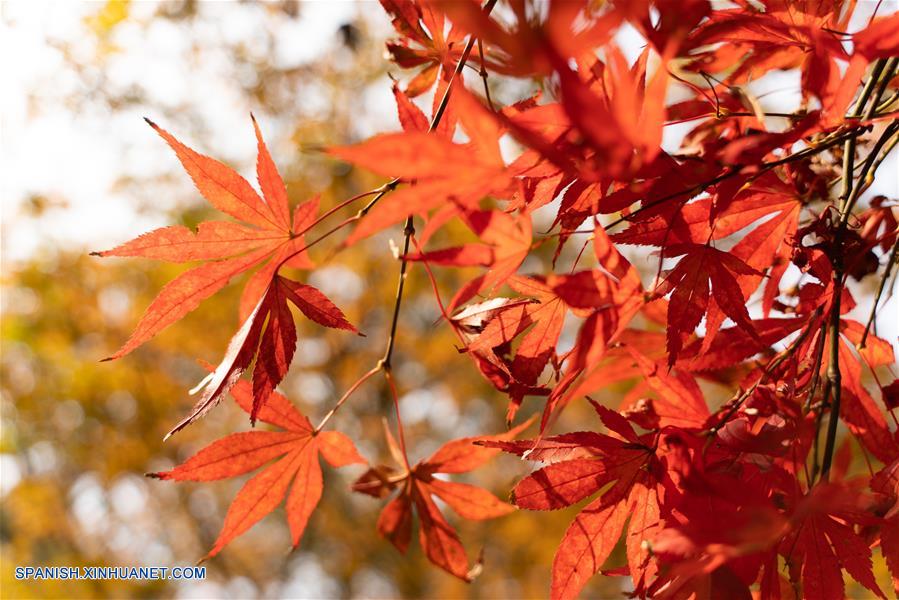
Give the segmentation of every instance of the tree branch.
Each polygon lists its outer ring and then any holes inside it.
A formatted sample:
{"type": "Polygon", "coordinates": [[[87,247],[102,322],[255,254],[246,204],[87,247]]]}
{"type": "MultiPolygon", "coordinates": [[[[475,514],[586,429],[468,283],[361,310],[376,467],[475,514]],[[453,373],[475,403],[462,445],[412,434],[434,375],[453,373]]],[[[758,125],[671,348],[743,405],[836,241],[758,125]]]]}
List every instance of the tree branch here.
{"type": "MultiPolygon", "coordinates": [[[[829,354],[827,376],[831,397],[830,412],[820,476],[823,482],[828,482],[836,441],[836,433],[840,417],[842,392],[839,359],[841,298],[843,287],[844,270],[842,246],[843,238],[852,210],[862,191],[868,178],[873,176],[871,169],[882,147],[899,127],[899,123],[893,121],[886,129],[869,153],[857,182],[853,185],[853,167],[856,136],[851,137],[846,143],[844,150],[851,155],[847,158],[844,154],[844,166],[839,223],[834,234],[834,241],[831,261],[833,266],[832,283],[832,295],[829,331],[829,354]]],[[[886,72],[886,76],[890,77],[895,66],[890,59],[891,67],[887,69],[887,61],[881,59],[876,63],[871,76],[866,83],[852,113],[856,116],[864,113],[866,117],[873,113],[872,107],[865,111],[865,106],[882,73],[886,72]]],[[[871,104],[875,108],[886,85],[880,87],[871,104]]]]}

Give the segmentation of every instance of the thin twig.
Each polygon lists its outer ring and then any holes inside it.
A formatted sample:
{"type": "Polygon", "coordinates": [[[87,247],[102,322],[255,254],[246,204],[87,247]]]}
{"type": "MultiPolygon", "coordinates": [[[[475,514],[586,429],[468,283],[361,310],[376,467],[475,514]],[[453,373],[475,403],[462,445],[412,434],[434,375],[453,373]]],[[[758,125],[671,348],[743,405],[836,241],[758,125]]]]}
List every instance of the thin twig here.
{"type": "Polygon", "coordinates": [[[896,90],[886,99],[877,107],[877,113],[880,113],[885,110],[899,98],[899,90],[896,90]]]}
{"type": "Polygon", "coordinates": [[[876,317],[877,307],[891,273],[893,267],[899,257],[899,235],[894,243],[876,294],[872,306],[871,311],[862,335],[857,347],[860,349],[866,348],[866,341],[873,323],[876,317]]]}
{"type": "Polygon", "coordinates": [[[899,58],[893,57],[886,60],[882,70],[883,75],[880,77],[879,84],[864,115],[864,120],[871,119],[875,113],[882,97],[890,81],[895,73],[899,58]]]}
{"type": "Polygon", "coordinates": [[[485,62],[482,40],[478,38],[477,42],[480,62],[479,74],[483,81],[486,99],[491,110],[495,112],[495,108],[492,101],[488,81],[488,73],[485,62]]]}
{"type": "MultiPolygon", "coordinates": [[[[835,133],[814,145],[797,152],[787,157],[758,165],[759,170],[750,177],[750,181],[756,179],[773,168],[808,158],[833,147],[843,142],[849,137],[871,130],[871,125],[862,125],[845,132],[835,133]]],[[[743,165],[735,165],[732,169],[713,178],[678,191],[647,202],[630,213],[615,220],[605,226],[607,230],[633,219],[636,215],[665,202],[681,196],[688,195],[688,199],[702,192],[706,189],[742,173],[743,165]]],[[[595,229],[585,229],[551,234],[547,237],[553,237],[561,235],[588,234],[594,233],[595,229]]]]}
{"type": "Polygon", "coordinates": [[[414,233],[414,227],[413,218],[410,214],[406,221],[404,232],[404,245],[401,260],[400,272],[398,282],[391,325],[385,353],[382,359],[382,364],[385,371],[389,372],[391,368],[391,360],[394,347],[406,277],[408,262],[408,255],[411,237],[414,233]]]}
{"type": "Polygon", "coordinates": [[[890,154],[894,150],[896,146],[899,141],[899,136],[895,136],[885,145],[881,154],[875,162],[871,169],[875,172],[879,169],[881,164],[890,154]]]}
{"type": "Polygon", "coordinates": [[[858,176],[858,182],[853,188],[848,198],[846,198],[840,210],[840,229],[844,231],[852,212],[853,207],[863,191],[869,186],[873,179],[875,173],[872,169],[879,155],[881,150],[890,138],[899,131],[899,121],[893,121],[886,128],[869,153],[862,169],[858,176]]]}

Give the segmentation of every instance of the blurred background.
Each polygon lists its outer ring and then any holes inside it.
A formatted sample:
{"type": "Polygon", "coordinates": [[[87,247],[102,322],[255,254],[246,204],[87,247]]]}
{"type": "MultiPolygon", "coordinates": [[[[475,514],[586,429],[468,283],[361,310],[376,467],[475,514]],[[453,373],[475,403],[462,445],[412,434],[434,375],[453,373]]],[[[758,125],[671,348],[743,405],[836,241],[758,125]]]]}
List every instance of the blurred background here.
{"type": "MultiPolygon", "coordinates": [[[[469,586],[427,564],[416,542],[404,558],[376,534],[375,521],[383,502],[349,492],[348,486],[364,468],[325,469],[325,493],[299,549],[292,553],[283,509],[276,510],[210,562],[203,582],[18,582],[12,575],[18,565],[191,565],[205,554],[216,538],[231,499],[246,479],[201,484],[149,481],[142,474],[172,467],[216,438],[249,427],[245,414],[229,402],[163,445],[162,436],[194,403],[186,393],[204,374],[196,359],[217,362],[236,327],[240,279],[129,357],[113,363],[97,362],[121,345],[154,295],[184,267],[142,260],[96,259],[86,253],[114,246],[156,226],[193,224],[214,216],[168,148],[141,119],[148,116],[197,150],[223,160],[254,182],[255,141],[248,113],[255,113],[294,204],[322,191],[324,208],[382,183],[323,156],[321,149],[398,128],[391,91],[391,68],[382,49],[393,28],[377,2],[36,2],[0,2],[0,54],[2,58],[2,317],[0,471],[0,585],[3,597],[176,597],[180,598],[321,597],[546,597],[553,553],[576,509],[538,515],[518,513],[496,521],[457,524],[472,561],[483,547],[485,572],[469,586]]],[[[408,281],[402,332],[394,359],[412,459],[421,459],[447,439],[504,429],[505,403],[455,350],[452,333],[436,325],[439,313],[424,273],[416,268],[408,281]]],[[[299,323],[298,353],[282,391],[316,422],[345,389],[381,357],[396,284],[389,244],[393,231],[342,254],[309,276],[368,337],[358,338],[299,323]]],[[[380,425],[392,402],[379,380],[364,386],[331,423],[352,437],[369,460],[388,461],[380,425]]],[[[506,456],[470,479],[502,496],[529,467],[506,456]]],[[[620,578],[595,578],[584,592],[587,597],[620,596],[620,578]]],[[[873,193],[899,196],[894,153],[873,193]]],[[[559,427],[573,430],[596,425],[582,406],[572,406],[559,427]]],[[[471,272],[439,271],[446,298],[471,272]]],[[[521,97],[523,90],[499,87],[493,91],[500,101],[521,97]]],[[[624,36],[621,45],[639,51],[639,41],[624,36]]],[[[780,91],[797,83],[787,78],[773,82],[780,91]]],[[[542,271],[539,255],[524,270],[542,271]]],[[[326,244],[312,252],[314,260],[326,257],[326,244]]],[[[765,102],[791,102],[782,94],[765,102]]]]}

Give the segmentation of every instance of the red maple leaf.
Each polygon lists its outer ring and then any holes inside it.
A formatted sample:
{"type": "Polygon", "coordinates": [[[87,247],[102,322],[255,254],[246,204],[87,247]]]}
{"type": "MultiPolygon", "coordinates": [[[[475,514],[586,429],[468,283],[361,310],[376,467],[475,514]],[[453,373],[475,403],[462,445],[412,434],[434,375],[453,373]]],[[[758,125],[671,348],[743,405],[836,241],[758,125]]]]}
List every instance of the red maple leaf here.
{"type": "Polygon", "coordinates": [[[638,435],[626,419],[614,411],[595,403],[594,407],[603,423],[618,437],[587,431],[577,432],[538,440],[495,444],[503,449],[531,459],[552,463],[524,478],[513,490],[513,503],[520,508],[532,510],[553,510],[567,507],[593,495],[611,485],[606,491],[583,508],[569,527],[559,546],[553,565],[551,592],[553,598],[576,598],[591,576],[599,571],[617,543],[625,524],[629,522],[626,538],[628,564],[631,575],[638,586],[653,576],[654,568],[649,562],[648,543],[661,525],[659,506],[664,470],[655,454],[656,434],[638,435]]]}
{"type": "Polygon", "coordinates": [[[500,500],[487,490],[468,484],[448,481],[435,475],[464,473],[476,469],[498,454],[498,450],[475,445],[479,442],[512,438],[529,425],[529,420],[504,434],[456,439],[443,445],[428,458],[410,467],[406,465],[404,454],[387,430],[388,445],[394,458],[401,467],[399,470],[384,466],[372,467],[357,480],[353,487],[355,491],[381,498],[396,490],[400,491],[383,509],[377,523],[378,532],[390,541],[400,552],[405,553],[411,540],[413,516],[413,509],[420,522],[419,539],[427,557],[433,564],[466,581],[473,579],[477,572],[470,567],[468,558],[456,531],[447,521],[434,500],[435,496],[446,503],[462,518],[476,520],[500,517],[514,510],[512,506],[500,500]]]}
{"type": "MultiPolygon", "coordinates": [[[[453,143],[451,129],[444,135],[435,135],[415,129],[378,135],[354,146],[331,148],[328,152],[342,159],[382,175],[398,178],[409,185],[380,200],[360,222],[347,239],[345,244],[352,244],[404,219],[411,214],[427,215],[433,210],[449,205],[458,207],[458,213],[477,210],[479,201],[485,196],[504,191],[510,186],[511,178],[500,152],[499,141],[501,130],[491,113],[470,93],[463,89],[454,89],[452,94],[460,121],[470,140],[465,143],[453,143]],[[446,169],[448,164],[454,165],[453,169],[446,169]]],[[[453,212],[443,217],[449,219],[453,212]]],[[[400,110],[405,112],[401,102],[400,110]]]]}
{"type": "Polygon", "coordinates": [[[845,586],[841,571],[845,570],[857,581],[880,598],[886,598],[874,579],[870,547],[854,529],[853,523],[868,521],[873,523],[874,519],[864,511],[863,505],[867,500],[859,491],[847,486],[834,484],[817,486],[797,504],[793,518],[793,529],[781,542],[779,550],[792,570],[791,579],[802,581],[804,597],[837,600],[845,597],[845,586]]]}
{"type": "MultiPolygon", "coordinates": [[[[735,256],[712,247],[698,244],[675,244],[667,247],[666,254],[670,256],[684,256],[656,289],[656,294],[662,296],[671,292],[668,307],[668,339],[669,364],[674,364],[681,349],[684,337],[692,332],[700,323],[705,313],[716,307],[752,336],[756,334],[750,319],[736,275],[760,275],[757,271],[735,256]]],[[[714,335],[716,331],[709,331],[707,335],[714,335]]]]}
{"type": "Polygon", "coordinates": [[[315,288],[276,275],[280,267],[309,268],[312,264],[305,251],[304,233],[314,224],[318,198],[297,205],[291,221],[286,189],[253,118],[258,147],[257,176],[264,197],[259,196],[246,180],[230,167],[190,149],[154,123],[147,121],[172,148],[202,195],[219,210],[244,222],[218,221],[200,223],[196,232],[182,226],[163,227],[110,250],[96,253],[100,256],[143,257],[176,262],[206,261],[203,265],[187,271],[165,286],[147,309],[128,341],[107,360],[117,359],[127,354],[193,310],[236,276],[264,263],[263,267],[248,281],[242,299],[243,324],[231,341],[221,364],[202,387],[204,391],[191,414],[172,429],[171,435],[204,414],[217,403],[248,367],[258,352],[254,377],[254,400],[251,417],[254,421],[258,411],[287,372],[295,350],[297,332],[286,300],[293,302],[310,319],[326,326],[356,331],[346,320],[340,310],[315,288]]]}
{"type": "MultiPolygon", "coordinates": [[[[405,93],[412,97],[419,96],[432,87],[439,76],[445,81],[453,70],[455,61],[462,52],[461,41],[465,32],[455,26],[445,35],[446,22],[443,14],[435,9],[430,2],[419,2],[411,0],[380,0],[382,6],[391,18],[394,28],[401,37],[387,42],[387,49],[393,61],[402,68],[423,68],[408,82],[405,93]]],[[[437,98],[441,95],[438,89],[437,98]]]]}
{"type": "MultiPolygon", "coordinates": [[[[275,458],[279,459],[263,469],[243,486],[231,504],[220,534],[204,560],[215,556],[230,542],[250,528],[279,505],[286,496],[286,510],[293,546],[298,546],[311,515],[321,498],[323,486],[319,455],[334,467],[366,462],[348,437],[337,431],[315,431],[306,417],[299,413],[286,397],[276,392],[271,395],[269,402],[258,411],[258,419],[284,429],[281,431],[252,431],[232,434],[213,443],[170,471],[150,474],[154,478],[181,481],[210,481],[238,476],[259,468],[275,458]]],[[[241,408],[249,414],[254,405],[253,392],[249,383],[243,380],[232,388],[232,394],[241,408]]]]}

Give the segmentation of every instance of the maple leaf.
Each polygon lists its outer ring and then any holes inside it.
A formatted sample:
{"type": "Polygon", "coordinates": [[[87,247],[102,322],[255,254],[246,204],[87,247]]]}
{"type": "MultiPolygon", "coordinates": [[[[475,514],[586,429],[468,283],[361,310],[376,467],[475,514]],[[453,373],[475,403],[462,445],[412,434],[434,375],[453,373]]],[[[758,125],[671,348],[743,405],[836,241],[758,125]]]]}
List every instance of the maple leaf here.
{"type": "MultiPolygon", "coordinates": [[[[854,531],[852,524],[866,518],[863,505],[867,500],[856,490],[844,485],[831,484],[817,486],[797,504],[793,518],[793,530],[781,541],[780,550],[790,565],[791,579],[795,581],[801,578],[804,597],[837,600],[845,597],[845,586],[841,572],[844,568],[854,579],[880,598],[886,598],[874,579],[870,548],[863,538],[854,531]]],[[[874,523],[873,517],[868,516],[867,520],[874,523]]]]}
{"type": "Polygon", "coordinates": [[[627,348],[643,378],[642,384],[654,392],[653,411],[658,418],[660,426],[673,425],[686,428],[694,428],[705,422],[709,415],[703,394],[694,377],[683,371],[672,372],[635,349],[627,348]]]}
{"type": "Polygon", "coordinates": [[[629,524],[626,536],[627,556],[631,575],[638,586],[654,573],[652,566],[647,564],[649,557],[647,543],[660,526],[661,466],[654,452],[654,434],[638,435],[623,416],[601,405],[592,403],[603,424],[620,437],[585,431],[529,442],[501,445],[503,449],[536,460],[551,457],[554,462],[524,478],[513,490],[512,501],[517,507],[532,510],[554,510],[569,506],[593,495],[611,484],[610,488],[583,508],[569,527],[557,551],[553,564],[551,595],[554,599],[575,598],[591,576],[597,573],[614,548],[628,520],[629,524]],[[569,453],[590,452],[591,458],[576,454],[564,459],[557,458],[564,445],[570,446],[569,453]],[[546,444],[552,444],[553,450],[548,454],[546,444]]]}
{"type": "Polygon", "coordinates": [[[471,141],[463,144],[452,143],[452,132],[445,136],[414,130],[379,135],[357,145],[329,149],[330,154],[379,174],[398,178],[411,185],[393,192],[375,205],[344,242],[349,246],[404,219],[411,214],[424,214],[448,204],[459,206],[459,212],[470,211],[477,212],[477,204],[483,197],[506,190],[512,179],[506,167],[499,149],[500,128],[491,113],[472,95],[463,88],[453,89],[458,116],[471,141]]]}
{"type": "Polygon", "coordinates": [[[297,205],[291,220],[286,188],[266,147],[257,123],[253,120],[257,141],[257,176],[263,196],[259,196],[245,179],[226,165],[192,150],[152,122],[147,121],[171,147],[200,192],[212,205],[243,223],[225,221],[200,223],[195,233],[182,225],[157,229],[110,250],[96,253],[100,256],[143,257],[177,262],[206,261],[204,265],[191,269],[167,284],[147,309],[130,338],[108,361],[124,356],[191,311],[241,273],[268,261],[248,282],[241,300],[243,323],[231,341],[222,362],[201,389],[203,393],[192,412],[169,432],[168,437],[200,417],[216,404],[249,366],[259,350],[253,376],[255,397],[251,418],[254,422],[258,411],[287,372],[295,351],[296,329],[286,300],[291,301],[310,319],[320,324],[356,332],[336,306],[316,289],[275,275],[282,265],[307,269],[313,265],[305,251],[304,233],[313,225],[318,206],[318,198],[297,205]]]}
{"type": "MultiPolygon", "coordinates": [[[[706,455],[708,463],[699,468],[690,468],[681,475],[678,487],[682,492],[671,499],[672,510],[665,520],[665,526],[651,542],[652,551],[665,565],[648,590],[650,597],[689,597],[691,592],[700,595],[703,589],[711,590],[707,597],[749,597],[749,586],[755,578],[761,564],[776,557],[775,547],[787,529],[787,518],[771,505],[764,473],[751,464],[740,464],[729,470],[720,468],[715,463],[717,457],[706,455]]],[[[684,442],[684,436],[678,434],[665,442],[679,444],[684,442]]],[[[693,461],[703,461],[694,455],[693,461]]]]}
{"type": "MultiPolygon", "coordinates": [[[[685,255],[654,292],[661,297],[671,292],[668,308],[668,328],[667,345],[670,365],[674,364],[681,349],[684,337],[695,329],[712,303],[739,326],[754,336],[755,332],[744,303],[743,295],[734,274],[759,275],[757,271],[735,256],[708,246],[696,244],[678,244],[667,247],[667,256],[685,255]]],[[[713,336],[715,331],[706,333],[713,336]]]]}
{"type": "MultiPolygon", "coordinates": [[[[564,323],[567,308],[561,297],[547,283],[535,278],[514,277],[510,281],[510,286],[518,292],[536,298],[538,303],[525,305],[526,318],[535,324],[523,337],[510,366],[510,371],[514,378],[526,386],[534,386],[546,366],[555,355],[555,351],[564,323]]],[[[507,422],[511,422],[515,415],[514,406],[521,403],[521,397],[514,395],[510,399],[510,409],[507,413],[507,422]]]]}
{"type": "MultiPolygon", "coordinates": [[[[478,571],[470,568],[467,556],[455,529],[448,523],[434,500],[438,497],[464,519],[481,520],[499,517],[513,511],[514,507],[500,500],[486,490],[469,484],[447,481],[435,476],[439,474],[458,474],[476,469],[498,454],[499,450],[474,444],[477,442],[510,439],[531,424],[527,421],[503,434],[455,439],[441,446],[428,458],[411,467],[403,466],[401,472],[386,466],[372,467],[352,486],[355,491],[378,497],[386,496],[396,489],[400,491],[382,510],[377,526],[379,533],[393,544],[400,552],[405,553],[411,540],[413,509],[420,522],[419,539],[427,557],[432,563],[462,580],[471,581],[478,571]]],[[[389,447],[398,464],[406,465],[403,454],[390,433],[385,427],[389,447]]]]}
{"type": "Polygon", "coordinates": [[[664,118],[664,100],[668,77],[665,65],[670,57],[662,55],[662,63],[644,89],[643,85],[646,78],[646,65],[649,53],[648,47],[631,69],[620,50],[610,43],[601,83],[597,77],[596,86],[586,85],[569,67],[558,64],[557,68],[561,80],[562,106],[578,132],[588,140],[596,154],[594,158],[599,164],[598,168],[612,176],[619,176],[635,170],[635,151],[640,162],[650,163],[659,152],[664,118]]]}
{"type": "Polygon", "coordinates": [[[862,224],[860,235],[875,245],[880,247],[883,252],[888,253],[899,235],[899,212],[894,204],[887,204],[888,199],[884,196],[877,196],[871,200],[871,206],[859,215],[859,220],[862,224]]]}
{"type": "Polygon", "coordinates": [[[404,131],[408,131],[427,132],[429,128],[429,121],[422,110],[410,99],[410,97],[399,88],[398,84],[395,83],[392,89],[397,107],[397,113],[401,126],[404,131]]]}
{"type": "Polygon", "coordinates": [[[601,361],[611,342],[624,333],[630,321],[643,305],[642,284],[635,268],[617,249],[601,225],[594,227],[593,248],[599,268],[551,278],[554,291],[575,314],[586,317],[579,331],[575,346],[566,358],[566,371],[550,396],[545,409],[541,427],[546,427],[553,412],[574,398],[592,391],[589,381],[590,373],[601,361]],[[582,383],[577,386],[572,385],[580,378],[582,383]]]}
{"type": "Polygon", "coordinates": [[[466,32],[454,26],[445,36],[445,19],[443,14],[435,9],[430,2],[417,2],[410,0],[380,0],[382,6],[391,18],[394,28],[401,37],[387,42],[387,50],[392,60],[402,68],[423,68],[408,82],[405,93],[412,97],[418,96],[430,89],[439,78],[445,80],[453,70],[455,61],[461,52],[461,41],[466,32]]]}
{"type": "MultiPolygon", "coordinates": [[[[315,431],[306,417],[299,413],[286,397],[275,391],[266,404],[258,410],[258,419],[283,429],[279,431],[252,431],[232,434],[211,444],[172,470],[148,475],[158,479],[181,481],[211,481],[238,476],[257,469],[277,458],[248,481],[240,490],[229,508],[220,534],[204,560],[214,557],[229,543],[271,512],[286,498],[285,506],[293,547],[298,546],[313,511],[321,499],[323,484],[319,455],[335,468],[366,462],[346,435],[335,431],[315,431]]],[[[230,391],[242,410],[250,414],[254,406],[254,394],[249,382],[240,381],[230,391]]]]}
{"type": "MultiPolygon", "coordinates": [[[[778,284],[786,269],[792,249],[789,240],[795,236],[802,205],[795,199],[795,189],[773,176],[756,180],[751,188],[744,188],[734,196],[733,200],[715,221],[714,229],[717,240],[745,225],[746,212],[767,218],[756,226],[731,248],[729,254],[738,259],[756,273],[736,272],[735,277],[745,303],[759,286],[764,272],[769,269],[762,305],[765,315],[769,314],[778,291],[778,284]],[[760,205],[766,207],[763,213],[757,213],[748,207],[760,205]]],[[[726,315],[718,303],[710,303],[706,318],[706,333],[700,352],[705,352],[715,340],[726,315]]],[[[746,331],[741,322],[738,327],[743,328],[753,340],[758,341],[755,328],[746,331]]]]}
{"type": "MultiPolygon", "coordinates": [[[[511,423],[524,395],[545,395],[549,391],[544,387],[520,382],[512,372],[512,363],[507,356],[512,339],[526,330],[533,324],[532,315],[528,314],[527,305],[533,304],[533,300],[522,298],[507,298],[497,297],[485,302],[467,305],[450,318],[450,322],[465,345],[464,351],[472,358],[484,377],[498,389],[511,395],[506,423],[511,423]]],[[[480,285],[482,278],[478,278],[471,282],[480,285]]],[[[539,372],[532,377],[535,383],[539,372]]],[[[548,361],[550,356],[539,357],[548,361]]]]}
{"type": "Polygon", "coordinates": [[[447,15],[453,22],[487,42],[494,60],[489,67],[499,72],[514,75],[534,74],[547,75],[553,71],[553,57],[580,57],[590,49],[607,41],[623,18],[623,12],[617,7],[600,15],[574,2],[552,3],[541,19],[524,11],[524,5],[517,6],[510,16],[516,20],[508,27],[483,12],[477,0],[436,0],[431,2],[447,15]]]}
{"type": "MultiPolygon", "coordinates": [[[[604,309],[610,301],[608,275],[598,270],[582,272],[571,276],[552,275],[548,278],[513,276],[507,281],[514,290],[533,299],[533,301],[522,303],[507,302],[493,309],[488,319],[486,315],[475,331],[469,330],[467,351],[480,356],[509,377],[502,380],[501,389],[509,391],[510,401],[506,422],[512,422],[525,394],[545,394],[544,388],[537,386],[538,378],[555,355],[555,349],[562,331],[566,314],[569,310],[581,316],[590,315],[591,311],[604,309]],[[522,339],[510,361],[497,356],[519,335],[522,339]]],[[[461,322],[461,318],[455,316],[454,321],[461,322]]]]}
{"type": "Polygon", "coordinates": [[[665,108],[664,97],[669,77],[664,65],[670,57],[662,56],[663,64],[644,87],[648,50],[630,67],[617,46],[609,45],[607,64],[594,59],[574,71],[564,57],[550,51],[548,56],[560,80],[560,102],[539,105],[509,114],[500,111],[495,116],[514,137],[537,153],[537,158],[525,154],[513,165],[519,174],[537,176],[547,161],[567,174],[576,175],[582,185],[617,179],[626,180],[654,162],[661,152],[660,145],[665,108]]]}
{"type": "Polygon", "coordinates": [[[764,11],[740,9],[717,11],[691,35],[690,45],[695,48],[708,47],[725,40],[727,44],[699,53],[690,67],[716,73],[725,65],[729,68],[737,64],[728,77],[729,82],[738,83],[757,79],[770,70],[802,67],[804,92],[813,94],[823,101],[828,101],[841,81],[836,59],[846,60],[846,53],[836,32],[846,28],[851,11],[842,12],[836,3],[821,2],[804,9],[785,3],[774,3],[764,11]]]}
{"type": "MultiPolygon", "coordinates": [[[[862,366],[845,340],[840,340],[838,352],[840,368],[842,374],[843,396],[840,412],[840,416],[852,434],[857,437],[867,450],[884,463],[888,463],[899,454],[899,440],[891,431],[882,412],[862,383],[862,366]]],[[[887,344],[890,358],[892,355],[892,348],[887,344]]],[[[861,324],[855,323],[857,334],[861,324]]],[[[853,326],[846,324],[844,332],[853,326]]],[[[884,364],[893,364],[895,360],[889,360],[884,364]]],[[[870,365],[873,369],[877,363],[870,365]]]]}
{"type": "MultiPolygon", "coordinates": [[[[209,261],[204,265],[187,271],[165,286],[148,308],[127,342],[106,360],[117,359],[129,353],[196,308],[200,303],[223,287],[234,277],[259,265],[269,257],[268,272],[270,278],[277,266],[289,260],[289,266],[307,268],[313,265],[303,251],[305,245],[303,234],[310,224],[309,205],[298,205],[291,223],[286,190],[262,139],[258,126],[254,120],[258,144],[257,174],[263,194],[261,198],[247,181],[231,168],[189,148],[151,121],[146,120],[172,148],[200,192],[213,206],[243,223],[213,221],[199,224],[196,233],[181,225],[157,229],[109,250],[95,253],[99,256],[142,257],[173,262],[209,261]]],[[[251,306],[261,297],[261,293],[252,299],[251,306]]],[[[267,280],[260,290],[267,287],[267,280]]]]}
{"type": "Polygon", "coordinates": [[[899,407],[899,379],[898,379],[885,386],[881,387],[881,391],[884,404],[888,410],[894,410],[899,407]]]}
{"type": "Polygon", "coordinates": [[[408,260],[423,261],[440,265],[467,266],[483,266],[489,268],[477,281],[477,286],[472,286],[471,293],[477,293],[483,291],[490,293],[505,282],[515,273],[530,251],[532,242],[532,226],[529,214],[512,215],[499,211],[461,210],[459,215],[466,224],[483,242],[473,243],[410,255],[408,260]]]}
{"type": "Polygon", "coordinates": [[[700,372],[726,368],[744,361],[775,344],[808,324],[810,318],[771,318],[754,320],[753,325],[757,336],[752,336],[740,327],[723,328],[709,345],[705,339],[695,341],[687,346],[679,355],[677,366],[691,372],[700,372]]]}
{"type": "Polygon", "coordinates": [[[767,223],[759,220],[769,215],[777,216],[776,224],[780,224],[785,217],[799,208],[794,188],[772,174],[768,174],[753,181],[751,186],[746,184],[739,185],[719,186],[709,196],[681,206],[677,204],[662,206],[656,211],[647,211],[629,221],[629,227],[624,231],[610,236],[616,243],[658,246],[665,246],[684,243],[702,244],[709,240],[718,240],[726,238],[754,224],[751,230],[744,231],[743,241],[753,232],[767,223]]]}
{"type": "Polygon", "coordinates": [[[251,422],[255,423],[259,411],[287,373],[295,351],[297,338],[295,326],[288,302],[292,303],[310,320],[327,327],[346,330],[359,334],[355,327],[347,321],[340,309],[316,288],[276,275],[257,305],[231,340],[223,360],[207,378],[193,392],[203,390],[192,411],[167,434],[166,439],[204,415],[221,400],[257,356],[253,374],[253,404],[250,413],[251,422]]]}

